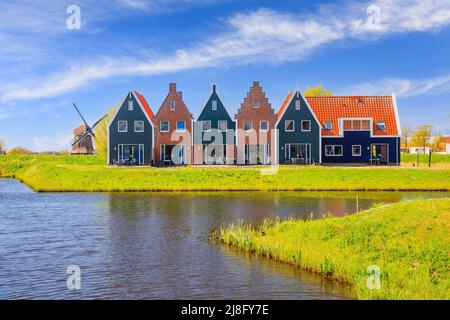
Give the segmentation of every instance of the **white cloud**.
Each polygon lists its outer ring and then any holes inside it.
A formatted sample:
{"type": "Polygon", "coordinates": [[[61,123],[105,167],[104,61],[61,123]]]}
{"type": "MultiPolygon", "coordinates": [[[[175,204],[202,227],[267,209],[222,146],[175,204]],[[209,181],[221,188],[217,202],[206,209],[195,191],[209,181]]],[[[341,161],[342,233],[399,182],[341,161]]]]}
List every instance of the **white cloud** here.
{"type": "Polygon", "coordinates": [[[32,149],[39,152],[46,151],[56,151],[69,150],[72,142],[73,136],[69,134],[65,135],[60,135],[53,137],[44,136],[40,137],[32,137],[33,144],[34,148],[32,149]]]}
{"type": "MultiPolygon", "coordinates": [[[[95,62],[72,65],[54,73],[36,77],[25,82],[21,81],[0,85],[0,101],[8,101],[56,96],[87,85],[93,81],[120,76],[150,75],[181,71],[196,68],[264,62],[269,63],[281,63],[287,61],[301,60],[319,47],[340,40],[354,39],[361,40],[371,40],[394,33],[402,32],[435,30],[450,24],[450,4],[448,0],[380,0],[367,3],[351,2],[345,6],[323,5],[317,13],[307,14],[284,13],[267,9],[261,9],[253,12],[236,14],[226,20],[229,31],[186,48],[182,48],[171,54],[166,53],[152,57],[126,57],[95,58],[95,62]],[[368,4],[380,6],[381,12],[381,23],[379,28],[375,29],[368,28],[366,22],[368,18],[367,10],[368,4]]],[[[140,0],[126,1],[139,5],[140,0]]],[[[166,0],[159,2],[170,3],[174,1],[166,0]]]]}
{"type": "Polygon", "coordinates": [[[395,92],[400,97],[409,97],[425,95],[431,95],[445,93],[450,93],[450,75],[446,75],[433,78],[419,79],[412,79],[392,78],[384,79],[373,82],[358,84],[339,90],[338,95],[350,95],[356,93],[363,95],[388,95],[395,92]]]}

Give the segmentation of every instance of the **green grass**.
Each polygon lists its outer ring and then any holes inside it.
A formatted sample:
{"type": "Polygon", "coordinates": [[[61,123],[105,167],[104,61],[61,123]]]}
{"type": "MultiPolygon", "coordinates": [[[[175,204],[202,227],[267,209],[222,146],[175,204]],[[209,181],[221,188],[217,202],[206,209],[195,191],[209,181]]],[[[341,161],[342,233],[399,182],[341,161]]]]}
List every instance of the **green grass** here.
{"type": "Polygon", "coordinates": [[[188,166],[179,168],[107,167],[105,161],[95,156],[67,156],[33,155],[28,156],[9,155],[0,157],[0,176],[17,178],[36,191],[49,192],[68,191],[80,192],[101,191],[243,191],[275,191],[279,190],[326,191],[348,191],[353,190],[376,191],[386,190],[411,191],[450,191],[450,169],[444,168],[363,167],[290,166],[281,166],[276,174],[270,175],[261,174],[262,167],[235,166],[225,167],[196,167],[188,166]]]}
{"type": "MultiPolygon", "coordinates": [[[[450,167],[450,154],[432,154],[431,162],[431,166],[434,167],[450,167]]],[[[417,154],[407,154],[403,153],[401,156],[401,161],[402,165],[407,166],[413,166],[413,162],[417,167],[417,154]]],[[[428,166],[429,156],[428,154],[420,154],[419,157],[419,165],[420,167],[424,167],[428,166]]]]}
{"type": "Polygon", "coordinates": [[[291,264],[300,266],[305,269],[352,283],[355,297],[361,299],[450,299],[450,232],[450,198],[439,199],[409,201],[375,208],[342,218],[331,218],[319,221],[271,220],[265,221],[262,227],[266,235],[262,236],[261,229],[240,223],[224,228],[212,235],[224,243],[243,250],[291,264]],[[381,269],[381,289],[371,291],[367,286],[368,273],[367,268],[374,265],[381,269]]]}

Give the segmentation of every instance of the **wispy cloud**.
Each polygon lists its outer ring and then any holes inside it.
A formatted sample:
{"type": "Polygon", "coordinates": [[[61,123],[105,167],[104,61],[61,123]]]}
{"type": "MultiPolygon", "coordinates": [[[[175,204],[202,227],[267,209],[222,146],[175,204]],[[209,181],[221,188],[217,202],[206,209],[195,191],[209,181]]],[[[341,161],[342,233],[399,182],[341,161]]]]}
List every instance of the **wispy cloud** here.
{"type": "MultiPolygon", "coordinates": [[[[372,40],[395,33],[410,32],[420,32],[434,30],[450,24],[450,3],[446,0],[379,0],[368,3],[352,2],[344,6],[330,5],[322,5],[317,13],[309,14],[298,14],[262,9],[252,12],[236,14],[224,20],[229,31],[168,54],[164,53],[150,57],[143,56],[95,58],[95,62],[74,64],[65,67],[56,72],[32,78],[25,82],[21,81],[0,85],[0,100],[7,101],[22,99],[31,99],[56,96],[87,85],[92,81],[111,78],[117,76],[128,76],[151,75],[182,71],[196,68],[255,63],[279,63],[303,59],[316,49],[339,40],[355,39],[360,40],[372,40]],[[370,28],[367,23],[368,16],[367,9],[368,5],[377,5],[381,11],[379,28],[370,28]]],[[[141,0],[127,0],[129,5],[140,6],[141,0]]],[[[160,2],[173,2],[169,0],[160,2]]]]}
{"type": "Polygon", "coordinates": [[[386,95],[394,93],[401,97],[409,97],[427,95],[433,95],[445,93],[450,93],[450,75],[446,75],[433,78],[419,79],[388,78],[366,83],[358,84],[339,90],[337,94],[347,95],[354,94],[354,92],[364,95],[386,95]]]}
{"type": "Polygon", "coordinates": [[[73,136],[70,134],[66,134],[64,135],[60,135],[52,137],[45,136],[39,137],[32,137],[33,145],[33,149],[39,152],[48,151],[56,151],[69,150],[73,136]]]}

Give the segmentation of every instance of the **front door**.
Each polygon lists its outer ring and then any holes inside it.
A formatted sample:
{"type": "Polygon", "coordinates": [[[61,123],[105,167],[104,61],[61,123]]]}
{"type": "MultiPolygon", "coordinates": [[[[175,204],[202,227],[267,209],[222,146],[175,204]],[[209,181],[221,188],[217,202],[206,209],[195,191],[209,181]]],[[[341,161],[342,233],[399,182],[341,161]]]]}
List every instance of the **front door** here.
{"type": "Polygon", "coordinates": [[[119,164],[132,165],[143,165],[144,163],[144,146],[142,145],[125,145],[121,144],[120,146],[119,144],[118,152],[119,164]]]}
{"type": "Polygon", "coordinates": [[[380,163],[385,164],[389,163],[388,162],[388,145],[386,144],[372,144],[372,159],[379,159],[380,163]]]}

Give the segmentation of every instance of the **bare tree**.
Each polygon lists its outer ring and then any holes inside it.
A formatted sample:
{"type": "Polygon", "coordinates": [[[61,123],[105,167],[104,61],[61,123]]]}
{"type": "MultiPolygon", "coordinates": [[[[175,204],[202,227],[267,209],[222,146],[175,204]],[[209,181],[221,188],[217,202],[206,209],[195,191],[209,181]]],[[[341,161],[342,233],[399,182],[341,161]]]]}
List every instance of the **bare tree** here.
{"type": "Polygon", "coordinates": [[[0,138],[0,155],[2,155],[6,153],[6,148],[4,140],[0,138]]]}
{"type": "Polygon", "coordinates": [[[411,138],[415,133],[413,128],[411,126],[407,125],[405,125],[402,129],[402,144],[407,153],[408,152],[409,152],[408,148],[408,144],[411,138]]]}

